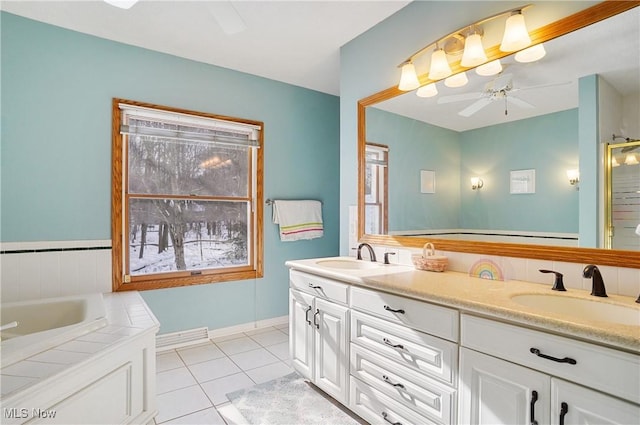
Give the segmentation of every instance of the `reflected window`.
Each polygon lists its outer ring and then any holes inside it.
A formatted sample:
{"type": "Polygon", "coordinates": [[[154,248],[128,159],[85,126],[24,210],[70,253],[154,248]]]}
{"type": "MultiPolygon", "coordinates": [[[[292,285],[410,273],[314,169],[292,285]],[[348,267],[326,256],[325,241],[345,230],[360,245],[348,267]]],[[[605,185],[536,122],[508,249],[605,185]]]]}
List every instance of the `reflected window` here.
{"type": "Polygon", "coordinates": [[[386,234],[388,225],[388,159],[389,151],[388,146],[374,143],[367,143],[365,151],[365,160],[366,164],[365,175],[365,234],[386,234]]]}

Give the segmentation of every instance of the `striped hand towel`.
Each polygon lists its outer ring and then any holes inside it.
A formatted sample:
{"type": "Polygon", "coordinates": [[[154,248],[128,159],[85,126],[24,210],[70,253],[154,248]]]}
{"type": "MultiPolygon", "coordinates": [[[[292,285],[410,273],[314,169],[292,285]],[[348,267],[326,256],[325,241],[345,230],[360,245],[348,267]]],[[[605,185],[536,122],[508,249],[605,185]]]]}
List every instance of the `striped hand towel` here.
{"type": "Polygon", "coordinates": [[[291,201],[277,200],[273,202],[273,222],[279,225],[280,241],[290,241],[319,238],[323,236],[322,205],[320,201],[310,200],[303,200],[291,201]]]}

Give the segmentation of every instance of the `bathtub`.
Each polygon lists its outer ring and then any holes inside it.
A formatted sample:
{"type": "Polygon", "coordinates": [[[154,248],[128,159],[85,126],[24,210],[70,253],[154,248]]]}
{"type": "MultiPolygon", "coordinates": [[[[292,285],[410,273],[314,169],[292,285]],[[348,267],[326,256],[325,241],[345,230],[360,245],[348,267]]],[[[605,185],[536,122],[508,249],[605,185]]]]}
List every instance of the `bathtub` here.
{"type": "Polygon", "coordinates": [[[70,340],[103,327],[107,324],[106,313],[102,294],[98,293],[7,303],[3,303],[0,307],[0,324],[7,329],[0,331],[0,352],[3,368],[26,358],[64,343],[70,340]],[[13,322],[17,322],[17,326],[10,327],[13,322]]]}

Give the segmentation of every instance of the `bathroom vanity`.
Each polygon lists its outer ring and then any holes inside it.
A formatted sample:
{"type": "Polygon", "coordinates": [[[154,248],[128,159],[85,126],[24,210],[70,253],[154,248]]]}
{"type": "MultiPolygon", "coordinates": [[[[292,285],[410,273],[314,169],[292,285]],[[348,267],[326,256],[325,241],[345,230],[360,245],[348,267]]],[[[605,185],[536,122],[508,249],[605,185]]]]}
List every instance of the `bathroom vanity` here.
{"type": "Polygon", "coordinates": [[[584,291],[573,290],[560,294],[543,285],[517,281],[490,281],[455,272],[435,273],[419,271],[407,266],[379,264],[340,257],[286,262],[290,269],[290,351],[294,369],[370,423],[417,424],[507,424],[636,423],[640,415],[640,306],[629,297],[615,296],[596,301],[584,291]],[[572,307],[568,312],[554,307],[555,296],[572,307]]]}

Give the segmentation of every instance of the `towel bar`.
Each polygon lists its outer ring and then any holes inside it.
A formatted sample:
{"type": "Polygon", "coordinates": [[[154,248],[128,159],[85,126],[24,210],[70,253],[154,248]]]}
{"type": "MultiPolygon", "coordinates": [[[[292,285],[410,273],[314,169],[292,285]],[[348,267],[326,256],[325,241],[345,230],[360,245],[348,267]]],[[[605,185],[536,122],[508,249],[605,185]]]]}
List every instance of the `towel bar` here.
{"type": "MultiPolygon", "coordinates": [[[[266,205],[274,205],[272,204],[276,201],[271,199],[266,199],[265,202],[266,205]]],[[[319,201],[322,205],[323,202],[319,200],[319,201]]]]}

